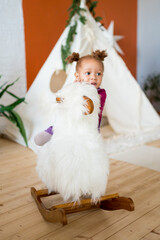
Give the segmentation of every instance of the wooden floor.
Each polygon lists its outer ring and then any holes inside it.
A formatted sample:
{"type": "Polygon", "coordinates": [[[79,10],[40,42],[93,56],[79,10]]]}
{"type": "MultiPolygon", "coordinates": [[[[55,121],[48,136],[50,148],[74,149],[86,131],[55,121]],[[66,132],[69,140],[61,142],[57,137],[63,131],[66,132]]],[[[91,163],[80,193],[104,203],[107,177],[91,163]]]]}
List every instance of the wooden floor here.
{"type": "MultiPolygon", "coordinates": [[[[52,240],[50,239],[65,240],[71,239],[78,240],[100,240],[104,239],[113,240],[160,240],[160,172],[158,172],[124,162],[111,160],[111,167],[107,193],[109,194],[118,192],[122,196],[129,196],[135,201],[135,212],[129,212],[124,210],[110,211],[106,211],[99,209],[85,211],[68,215],[68,225],[63,226],[59,223],[47,223],[41,216],[33,199],[30,194],[30,187],[34,186],[35,188],[40,189],[44,187],[38,178],[35,168],[36,162],[36,156],[32,151],[17,144],[4,139],[0,139],[0,240],[6,239],[11,240],[15,239],[30,240],[36,239],[41,240],[52,240]]],[[[156,141],[152,146],[160,147],[160,141],[156,141]]]]}

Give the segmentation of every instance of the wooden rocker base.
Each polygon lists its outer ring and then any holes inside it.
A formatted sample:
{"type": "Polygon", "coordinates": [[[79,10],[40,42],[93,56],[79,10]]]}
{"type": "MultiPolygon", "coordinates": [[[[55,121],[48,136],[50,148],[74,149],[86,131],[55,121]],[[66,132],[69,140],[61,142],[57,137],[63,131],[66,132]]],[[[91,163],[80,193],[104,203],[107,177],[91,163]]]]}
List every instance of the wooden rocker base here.
{"type": "Polygon", "coordinates": [[[81,200],[79,203],[75,202],[66,203],[53,206],[50,208],[46,208],[42,201],[41,202],[41,198],[46,197],[57,194],[58,193],[52,192],[54,193],[49,194],[47,189],[37,191],[33,186],[31,189],[31,194],[33,197],[36,203],[41,214],[46,221],[53,222],[60,222],[64,225],[68,224],[67,223],[67,219],[66,214],[68,214],[82,211],[95,208],[100,208],[104,210],[113,210],[124,209],[129,211],[133,211],[134,209],[134,203],[132,199],[130,198],[125,197],[121,197],[117,194],[119,193],[108,195],[102,196],[99,201],[99,202],[95,204],[91,202],[91,198],[81,200]]]}

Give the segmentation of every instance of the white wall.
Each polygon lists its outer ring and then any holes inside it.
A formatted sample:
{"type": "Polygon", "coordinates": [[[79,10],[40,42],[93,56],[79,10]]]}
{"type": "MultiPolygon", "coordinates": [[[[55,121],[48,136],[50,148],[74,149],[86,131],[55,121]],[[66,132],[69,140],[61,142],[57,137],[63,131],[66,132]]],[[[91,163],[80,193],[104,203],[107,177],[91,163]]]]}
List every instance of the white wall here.
{"type": "Polygon", "coordinates": [[[140,85],[142,86],[146,77],[150,74],[156,73],[160,73],[160,0],[138,0],[138,20],[137,24],[138,30],[137,35],[138,33],[137,46],[138,46],[137,53],[137,79],[140,85]]]}
{"type": "MultiPolygon", "coordinates": [[[[24,30],[23,17],[22,4],[22,0],[0,0],[0,75],[4,75],[0,80],[0,85],[5,82],[12,82],[18,78],[20,78],[16,85],[9,89],[14,93],[20,97],[25,96],[26,90],[26,80],[25,57],[25,53],[24,30]]],[[[14,101],[16,99],[9,97],[5,95],[0,101],[6,104],[10,101],[14,101]]]]}
{"type": "MultiPolygon", "coordinates": [[[[4,75],[0,80],[0,86],[6,82],[10,83],[14,81],[19,77],[19,81],[13,86],[7,89],[16,95],[20,97],[24,97],[26,92],[26,80],[25,57],[25,53],[24,30],[23,17],[22,4],[22,0],[0,0],[0,75],[4,75]]],[[[5,106],[15,101],[16,99],[5,93],[0,100],[0,104],[4,104],[5,106]]],[[[0,117],[0,132],[6,127],[7,121],[5,117],[0,117]]]]}

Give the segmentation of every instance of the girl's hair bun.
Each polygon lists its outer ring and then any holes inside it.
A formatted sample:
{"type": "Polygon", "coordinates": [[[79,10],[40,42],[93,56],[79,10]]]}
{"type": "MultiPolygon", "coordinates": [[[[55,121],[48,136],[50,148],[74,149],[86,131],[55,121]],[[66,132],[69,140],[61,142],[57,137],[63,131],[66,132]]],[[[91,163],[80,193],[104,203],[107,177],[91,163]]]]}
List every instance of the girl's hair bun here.
{"type": "Polygon", "coordinates": [[[80,58],[79,55],[79,53],[73,52],[72,55],[68,56],[66,59],[67,62],[70,63],[74,62],[74,61],[78,62],[80,58]]]}
{"type": "Polygon", "coordinates": [[[91,56],[93,56],[93,57],[98,59],[99,60],[103,61],[105,57],[109,56],[108,55],[105,50],[99,51],[101,50],[97,50],[93,52],[92,52],[91,56]]]}

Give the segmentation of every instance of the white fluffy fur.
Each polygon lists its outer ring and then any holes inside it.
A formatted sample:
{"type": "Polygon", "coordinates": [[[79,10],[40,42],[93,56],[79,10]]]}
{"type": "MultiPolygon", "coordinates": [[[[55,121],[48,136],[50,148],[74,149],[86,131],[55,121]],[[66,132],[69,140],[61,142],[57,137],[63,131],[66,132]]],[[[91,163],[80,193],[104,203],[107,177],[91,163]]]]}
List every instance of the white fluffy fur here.
{"type": "Polygon", "coordinates": [[[105,193],[108,179],[109,167],[108,159],[105,151],[102,138],[98,131],[98,116],[100,101],[97,91],[94,86],[87,84],[77,83],[73,83],[68,85],[58,92],[58,96],[65,99],[62,103],[57,103],[54,109],[54,134],[49,142],[44,145],[40,150],[38,155],[37,170],[40,178],[46,185],[49,191],[54,191],[59,192],[65,201],[71,199],[74,201],[79,201],[80,197],[84,195],[90,195],[93,201],[96,201],[105,193]],[[94,104],[94,110],[92,114],[88,115],[82,114],[86,111],[84,104],[83,95],[91,98],[94,104]]]}

